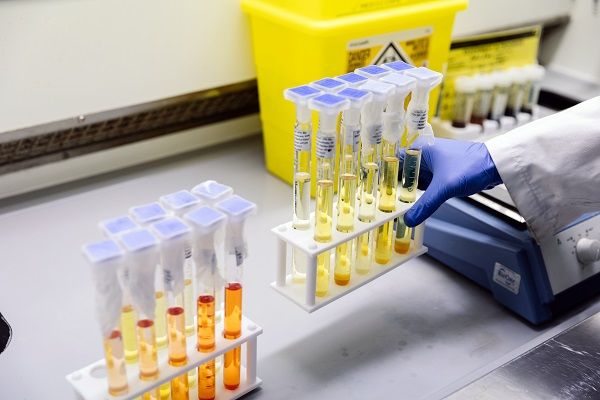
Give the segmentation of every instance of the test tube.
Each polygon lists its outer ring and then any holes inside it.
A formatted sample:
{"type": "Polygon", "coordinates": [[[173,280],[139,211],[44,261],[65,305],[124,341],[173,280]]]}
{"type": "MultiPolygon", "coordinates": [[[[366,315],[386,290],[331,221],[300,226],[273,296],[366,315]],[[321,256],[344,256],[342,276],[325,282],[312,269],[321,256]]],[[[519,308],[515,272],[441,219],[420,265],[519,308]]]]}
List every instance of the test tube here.
{"type": "MultiPolygon", "coordinates": [[[[393,71],[400,70],[402,73],[390,73],[379,80],[395,86],[395,93],[389,97],[384,115],[384,122],[382,155],[385,169],[382,173],[380,181],[379,203],[379,209],[389,213],[395,209],[397,185],[391,176],[386,177],[386,173],[391,174],[399,169],[399,162],[385,157],[397,158],[398,144],[403,150],[406,146],[407,137],[404,133],[405,121],[406,116],[404,106],[406,99],[416,86],[416,79],[403,73],[409,70],[413,68],[408,64],[398,61],[389,66],[393,71]]],[[[397,228],[395,232],[406,232],[407,228],[402,219],[398,218],[394,221],[390,221],[378,228],[375,244],[375,256],[377,263],[386,264],[391,257],[392,243],[397,243],[394,239],[394,224],[397,228]]],[[[397,174],[395,180],[397,183],[397,174]]]]}
{"type": "MultiPolygon", "coordinates": [[[[120,322],[121,331],[125,352],[125,357],[126,363],[131,364],[136,363],[138,359],[138,355],[136,329],[135,324],[136,324],[137,316],[132,303],[128,280],[129,276],[128,266],[123,262],[116,272],[122,289],[122,300],[120,322]]],[[[99,222],[99,226],[101,230],[108,238],[115,239],[121,234],[139,227],[129,216],[122,216],[105,220],[99,222]]]]}
{"type": "MultiPolygon", "coordinates": [[[[190,240],[190,228],[178,218],[172,217],[154,223],[151,227],[152,231],[160,239],[160,253],[163,272],[164,287],[167,294],[168,307],[166,311],[168,336],[168,348],[169,364],[175,366],[182,366],[187,364],[187,348],[185,326],[183,291],[184,285],[184,277],[185,249],[190,240]]],[[[188,375],[185,373],[171,380],[170,389],[172,400],[188,400],[189,392],[188,375]]]]}
{"type": "MultiPolygon", "coordinates": [[[[247,245],[244,230],[245,222],[249,215],[256,211],[256,204],[236,195],[217,204],[216,208],[227,215],[226,249],[228,253],[235,256],[235,263],[231,263],[226,266],[225,311],[224,335],[225,339],[234,339],[240,337],[241,333],[242,305],[242,278],[244,261],[247,257],[247,245]]],[[[241,346],[224,353],[223,382],[226,389],[233,390],[239,388],[240,380],[241,346]]]]}
{"type": "MultiPolygon", "coordinates": [[[[189,336],[194,333],[194,314],[193,310],[194,298],[193,273],[193,265],[191,247],[186,247],[185,252],[184,281],[184,302],[186,334],[189,336]]],[[[201,204],[200,200],[190,192],[186,190],[182,190],[177,192],[165,195],[160,197],[160,201],[165,207],[173,212],[176,216],[181,218],[185,214],[201,204]]]]}
{"type": "Polygon", "coordinates": [[[86,245],[81,249],[92,268],[92,277],[95,289],[95,299],[98,321],[101,329],[106,367],[106,375],[108,386],[108,393],[113,396],[125,395],[128,391],[128,387],[123,340],[119,324],[121,309],[121,299],[122,293],[116,272],[122,267],[123,259],[123,252],[112,239],[86,245]]]}
{"type": "MultiPolygon", "coordinates": [[[[167,344],[166,313],[166,300],[163,282],[163,273],[162,268],[157,268],[156,274],[155,285],[156,291],[155,296],[156,300],[155,321],[156,338],[158,349],[166,348],[167,344]]],[[[157,202],[131,207],[128,212],[134,220],[142,227],[147,227],[156,222],[167,217],[169,213],[157,202]]],[[[161,396],[166,397],[166,391],[168,391],[168,384],[162,390],[161,396]]]]}
{"type": "MultiPolygon", "coordinates": [[[[339,183],[337,208],[336,231],[347,233],[354,231],[355,208],[358,176],[358,156],[360,145],[360,113],[365,103],[371,100],[372,96],[370,92],[352,88],[347,88],[338,93],[339,97],[344,97],[350,101],[350,107],[342,112],[342,118],[340,136],[339,183]]],[[[343,286],[349,284],[352,266],[354,259],[354,239],[343,243],[336,248],[334,275],[334,280],[336,284],[343,286]]]]}
{"type": "MultiPolygon", "coordinates": [[[[213,180],[207,180],[194,187],[191,192],[199,197],[203,203],[209,206],[213,206],[217,203],[229,197],[233,194],[233,189],[229,186],[220,183],[213,180]]],[[[220,321],[223,313],[223,295],[222,291],[224,283],[224,271],[219,269],[215,278],[216,285],[215,306],[215,315],[216,321],[220,321]]],[[[224,249],[220,249],[216,252],[218,257],[224,257],[224,249]]],[[[225,261],[224,259],[219,259],[218,264],[219,268],[223,268],[225,261]]],[[[217,242],[223,247],[224,242],[223,238],[217,238],[217,242]]],[[[310,185],[309,183],[307,195],[310,195],[310,185]]]]}
{"type": "Polygon", "coordinates": [[[334,78],[324,78],[313,82],[309,85],[318,90],[329,93],[336,93],[344,89],[348,86],[348,83],[338,79],[334,78]]]}
{"type": "MultiPolygon", "coordinates": [[[[156,267],[159,261],[158,240],[152,235],[148,229],[141,228],[126,232],[119,236],[119,241],[126,252],[125,261],[129,268],[129,286],[134,307],[138,312],[138,318],[136,326],[138,347],[139,379],[147,381],[157,380],[159,376],[154,318],[155,306],[155,291],[154,284],[156,267]]],[[[152,392],[144,393],[144,398],[160,397],[159,388],[152,392]]]]}
{"type": "Polygon", "coordinates": [[[470,121],[473,109],[473,105],[476,88],[476,82],[473,78],[466,76],[460,76],[454,79],[454,104],[452,122],[452,127],[459,128],[465,128],[470,121]]]}
{"type": "Polygon", "coordinates": [[[482,127],[490,111],[494,86],[494,82],[492,78],[489,74],[478,74],[471,78],[475,81],[476,91],[473,103],[473,108],[470,121],[471,123],[481,125],[482,127]]]}
{"type": "Polygon", "coordinates": [[[537,64],[533,64],[526,67],[524,70],[527,80],[524,92],[523,111],[530,114],[534,114],[534,107],[537,106],[542,81],[545,74],[545,68],[542,66],[537,64]]]}
{"type": "MultiPolygon", "coordinates": [[[[319,112],[319,124],[316,142],[317,176],[317,187],[315,217],[314,240],[323,243],[331,241],[333,222],[333,202],[336,141],[337,132],[336,131],[337,119],[340,112],[348,108],[350,104],[349,100],[333,94],[323,94],[309,100],[309,108],[319,112]]],[[[316,292],[316,296],[325,296],[329,290],[330,261],[331,255],[329,250],[317,255],[316,292]]]]}
{"type": "MultiPolygon", "coordinates": [[[[194,268],[191,248],[189,244],[185,251],[184,278],[184,305],[185,327],[186,335],[189,336],[193,335],[195,331],[194,302],[195,296],[193,272],[194,268]]],[[[188,190],[182,190],[167,195],[161,196],[159,200],[163,206],[174,213],[177,217],[182,218],[184,214],[199,206],[202,202],[188,190]]],[[[188,372],[188,382],[190,387],[195,387],[196,383],[196,370],[193,369],[188,372]]]]}
{"type": "Polygon", "coordinates": [[[493,92],[492,105],[490,112],[489,119],[499,122],[501,117],[505,114],[510,86],[511,86],[511,79],[510,74],[508,74],[504,71],[499,71],[491,74],[491,77],[494,83],[494,88],[493,92]]]}
{"type": "MultiPolygon", "coordinates": [[[[196,268],[196,281],[198,289],[197,306],[197,352],[212,352],[215,348],[215,303],[218,268],[217,245],[216,241],[217,233],[226,221],[226,216],[213,208],[206,206],[197,209],[185,215],[186,220],[192,228],[193,236],[193,251],[196,268]]],[[[214,358],[198,367],[198,400],[210,400],[215,398],[215,383],[216,375],[214,358]]]]}
{"type": "Polygon", "coordinates": [[[416,191],[418,183],[418,177],[420,165],[421,151],[421,144],[415,141],[427,126],[428,113],[429,109],[429,95],[432,89],[438,85],[442,79],[442,74],[423,67],[407,70],[406,74],[413,77],[417,80],[407,111],[407,120],[406,124],[407,132],[407,145],[404,156],[402,175],[402,183],[400,189],[399,200],[403,202],[411,203],[416,200],[416,191]]]}
{"type": "MultiPolygon", "coordinates": [[[[308,100],[320,94],[320,91],[312,87],[306,85],[284,90],[284,98],[295,103],[296,107],[296,121],[294,127],[294,168],[293,191],[293,229],[306,230],[310,228],[310,206],[312,126],[311,112],[308,106],[308,100]]],[[[307,260],[303,252],[292,248],[292,282],[301,283],[305,282],[307,260]]]]}
{"type": "MultiPolygon", "coordinates": [[[[361,116],[362,125],[361,134],[361,178],[358,219],[363,222],[372,222],[375,218],[377,203],[377,193],[379,181],[379,169],[383,130],[383,114],[388,98],[395,90],[393,85],[369,79],[360,89],[370,92],[373,96],[371,101],[364,105],[361,116]]],[[[359,236],[357,242],[355,271],[361,275],[370,272],[373,261],[373,241],[375,232],[370,231],[359,236]]]]}
{"type": "Polygon", "coordinates": [[[512,81],[510,86],[506,110],[505,111],[505,115],[510,116],[516,118],[521,111],[524,95],[524,88],[526,81],[526,76],[521,69],[517,68],[510,68],[507,72],[510,76],[512,81]]]}

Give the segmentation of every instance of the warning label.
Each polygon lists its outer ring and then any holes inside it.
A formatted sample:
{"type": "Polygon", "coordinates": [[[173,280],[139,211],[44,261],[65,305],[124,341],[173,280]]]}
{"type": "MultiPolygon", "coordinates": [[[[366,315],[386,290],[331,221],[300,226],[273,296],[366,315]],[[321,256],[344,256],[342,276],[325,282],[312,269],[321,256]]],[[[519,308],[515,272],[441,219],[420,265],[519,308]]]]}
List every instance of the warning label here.
{"type": "Polygon", "coordinates": [[[427,66],[429,53],[430,39],[433,31],[431,27],[425,27],[416,29],[381,35],[361,39],[353,40],[348,44],[347,51],[347,72],[353,71],[357,68],[373,64],[377,65],[395,61],[403,61],[416,66],[427,66]]]}

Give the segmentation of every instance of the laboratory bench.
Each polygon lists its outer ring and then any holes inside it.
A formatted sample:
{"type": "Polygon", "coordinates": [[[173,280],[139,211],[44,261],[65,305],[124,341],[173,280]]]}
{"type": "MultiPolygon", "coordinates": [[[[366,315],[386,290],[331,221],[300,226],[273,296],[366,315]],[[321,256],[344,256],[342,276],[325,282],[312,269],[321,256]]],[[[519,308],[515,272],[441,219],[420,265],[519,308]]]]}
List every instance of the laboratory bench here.
{"type": "Polygon", "coordinates": [[[261,139],[255,137],[246,139],[6,200],[0,202],[0,310],[13,329],[12,341],[0,358],[0,386],[5,399],[75,398],[64,376],[102,357],[101,338],[94,314],[94,298],[90,271],[80,252],[81,244],[101,238],[97,221],[125,213],[130,206],[156,200],[160,195],[191,187],[208,178],[231,185],[237,193],[257,203],[260,211],[247,222],[249,255],[245,272],[244,313],[265,330],[258,340],[258,374],[263,381],[262,388],[247,395],[247,399],[355,399],[388,398],[403,399],[440,398],[455,392],[599,311],[600,305],[593,302],[581,305],[570,313],[540,327],[530,325],[496,303],[488,292],[425,255],[415,259],[310,315],[280,295],[269,286],[276,276],[276,239],[269,229],[290,219],[292,212],[291,187],[265,171],[261,139]]]}

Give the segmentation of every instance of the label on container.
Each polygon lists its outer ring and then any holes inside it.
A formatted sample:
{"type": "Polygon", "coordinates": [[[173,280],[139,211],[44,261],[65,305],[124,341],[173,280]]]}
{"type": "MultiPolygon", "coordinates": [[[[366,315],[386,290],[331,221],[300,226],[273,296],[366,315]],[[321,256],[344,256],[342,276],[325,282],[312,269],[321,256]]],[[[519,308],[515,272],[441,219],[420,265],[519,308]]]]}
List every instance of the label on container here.
{"type": "Polygon", "coordinates": [[[308,131],[297,129],[295,129],[294,134],[294,147],[295,151],[309,151],[310,153],[311,147],[311,133],[308,131]]]}
{"type": "Polygon", "coordinates": [[[373,145],[377,145],[381,143],[382,142],[382,138],[383,126],[381,125],[377,125],[375,126],[371,126],[367,129],[369,129],[367,139],[368,137],[369,144],[373,145]]]}
{"type": "Polygon", "coordinates": [[[357,68],[374,64],[379,65],[385,63],[396,61],[403,61],[408,63],[417,67],[428,65],[431,35],[433,31],[432,27],[422,27],[419,28],[352,40],[347,44],[347,72],[352,72],[357,68]]]}
{"type": "Polygon", "coordinates": [[[318,136],[316,140],[316,156],[322,158],[334,158],[335,154],[336,140],[335,136],[318,136]]]}
{"type": "Polygon", "coordinates": [[[409,110],[408,123],[411,128],[417,130],[421,130],[425,128],[427,123],[427,109],[421,109],[419,110],[409,110]]]}
{"type": "Polygon", "coordinates": [[[187,259],[191,258],[192,254],[192,251],[190,247],[186,247],[185,250],[185,258],[187,259]]]}
{"type": "Polygon", "coordinates": [[[360,142],[360,129],[350,129],[346,131],[345,143],[348,144],[352,144],[353,150],[354,152],[358,151],[360,142]]]}
{"type": "Polygon", "coordinates": [[[499,263],[495,263],[494,267],[493,276],[493,281],[516,295],[519,293],[521,277],[518,273],[507,267],[499,263]]]}

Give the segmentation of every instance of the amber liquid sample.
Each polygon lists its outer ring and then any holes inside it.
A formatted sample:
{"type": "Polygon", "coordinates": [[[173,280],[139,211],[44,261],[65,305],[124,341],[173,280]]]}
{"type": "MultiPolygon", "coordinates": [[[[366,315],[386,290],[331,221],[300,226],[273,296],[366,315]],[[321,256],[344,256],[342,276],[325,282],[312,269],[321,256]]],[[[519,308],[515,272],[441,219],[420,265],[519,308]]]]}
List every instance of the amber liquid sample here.
{"type": "Polygon", "coordinates": [[[376,237],[375,260],[378,264],[386,264],[390,261],[392,252],[392,246],[394,237],[393,224],[393,220],[385,223],[377,228],[376,237]]]}
{"type": "Polygon", "coordinates": [[[104,339],[104,350],[107,373],[108,391],[111,396],[119,396],[128,393],[128,387],[125,363],[124,348],[121,333],[119,330],[114,330],[108,337],[104,339]]]}
{"type": "Polygon", "coordinates": [[[125,361],[129,364],[137,362],[138,356],[136,333],[136,321],[137,317],[132,305],[126,305],[122,307],[120,320],[120,324],[125,352],[125,361]]]}
{"type": "Polygon", "coordinates": [[[185,373],[171,380],[171,400],[189,400],[189,392],[188,377],[186,373],[185,373]]]}
{"type": "MultiPolygon", "coordinates": [[[[240,337],[241,333],[242,299],[242,285],[237,282],[231,282],[226,285],[225,290],[225,312],[224,335],[225,339],[234,339],[240,337]]],[[[232,390],[238,388],[240,381],[240,364],[241,346],[224,353],[224,362],[223,381],[226,388],[232,390]]]]}
{"type": "Polygon", "coordinates": [[[224,334],[225,339],[237,339],[241,334],[242,299],[242,287],[241,283],[235,282],[226,283],[225,292],[225,311],[224,334]]]}
{"type": "Polygon", "coordinates": [[[175,366],[181,366],[187,364],[186,345],[185,324],[184,309],[181,307],[170,307],[167,312],[168,340],[169,360],[169,364],[175,366]]]}
{"type": "Polygon", "coordinates": [[[233,390],[239,387],[240,381],[241,350],[241,347],[238,346],[224,354],[224,367],[223,382],[226,389],[233,390]]]}
{"type": "Polygon", "coordinates": [[[394,252],[401,254],[407,254],[410,248],[411,236],[411,228],[407,227],[404,223],[399,220],[396,229],[396,237],[394,243],[394,252]]]}
{"type": "Polygon", "coordinates": [[[344,286],[348,284],[350,280],[351,274],[351,266],[354,240],[350,240],[339,245],[336,249],[336,253],[334,275],[334,280],[337,285],[344,286]]]}
{"type": "Polygon", "coordinates": [[[158,378],[158,371],[157,354],[156,341],[153,320],[144,319],[137,322],[137,336],[139,348],[139,352],[138,356],[139,360],[139,376],[141,380],[154,380],[158,378]]]}
{"type": "Polygon", "coordinates": [[[199,295],[197,301],[197,350],[200,352],[209,352],[215,350],[215,298],[211,295],[199,295]]]}
{"type": "Polygon", "coordinates": [[[203,364],[198,367],[198,388],[197,388],[199,400],[211,400],[215,399],[216,391],[216,386],[215,384],[216,380],[215,363],[214,359],[203,364]]]}
{"type": "Polygon", "coordinates": [[[167,338],[166,315],[166,298],[163,291],[159,291],[155,293],[155,316],[154,323],[155,321],[156,342],[159,349],[165,348],[167,345],[167,338]]]}

